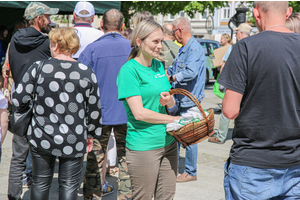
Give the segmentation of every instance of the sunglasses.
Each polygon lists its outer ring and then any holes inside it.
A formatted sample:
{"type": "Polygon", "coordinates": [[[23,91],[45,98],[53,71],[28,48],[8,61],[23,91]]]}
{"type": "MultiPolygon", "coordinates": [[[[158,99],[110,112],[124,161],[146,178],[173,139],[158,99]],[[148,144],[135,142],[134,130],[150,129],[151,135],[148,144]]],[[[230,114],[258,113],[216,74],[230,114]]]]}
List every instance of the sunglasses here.
{"type": "Polygon", "coordinates": [[[184,29],[178,28],[170,32],[174,35],[175,32],[180,29],[182,30],[184,29]]]}

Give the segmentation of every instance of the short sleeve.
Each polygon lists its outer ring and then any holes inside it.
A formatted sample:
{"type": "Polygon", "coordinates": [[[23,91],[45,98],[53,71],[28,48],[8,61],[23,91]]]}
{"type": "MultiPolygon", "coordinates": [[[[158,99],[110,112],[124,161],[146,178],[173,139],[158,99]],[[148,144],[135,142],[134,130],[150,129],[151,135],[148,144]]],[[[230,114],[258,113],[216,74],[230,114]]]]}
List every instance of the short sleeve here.
{"type": "Polygon", "coordinates": [[[236,43],[236,45],[232,50],[219,78],[217,82],[222,85],[231,90],[235,91],[239,93],[244,94],[245,89],[247,84],[247,56],[247,49],[245,43],[241,42],[236,43]]]}
{"type": "Polygon", "coordinates": [[[140,80],[137,73],[134,69],[127,66],[123,66],[120,71],[117,78],[118,94],[118,99],[122,101],[129,97],[134,96],[141,96],[140,85],[140,80]]]}
{"type": "Polygon", "coordinates": [[[8,101],[7,100],[1,91],[0,92],[0,109],[4,109],[8,108],[8,101]]]}
{"type": "Polygon", "coordinates": [[[226,62],[230,54],[232,49],[232,45],[230,45],[227,50],[225,54],[222,59],[222,60],[226,62]]]}

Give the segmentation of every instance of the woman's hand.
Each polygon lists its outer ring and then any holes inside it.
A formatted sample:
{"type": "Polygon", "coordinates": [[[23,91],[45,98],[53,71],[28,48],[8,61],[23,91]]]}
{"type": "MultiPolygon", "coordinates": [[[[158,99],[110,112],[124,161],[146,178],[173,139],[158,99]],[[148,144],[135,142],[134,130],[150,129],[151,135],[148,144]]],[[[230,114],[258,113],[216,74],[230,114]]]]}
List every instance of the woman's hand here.
{"type": "MultiPolygon", "coordinates": [[[[157,124],[165,124],[174,122],[175,119],[177,119],[172,116],[156,112],[143,107],[142,98],[141,96],[132,96],[127,98],[126,99],[126,100],[135,119],[139,121],[143,121],[148,123],[157,124]]],[[[175,100],[172,100],[174,101],[174,105],[170,107],[173,107],[175,104],[175,100]]],[[[169,94],[166,94],[170,96],[171,95],[167,92],[169,94]]],[[[174,99],[173,97],[170,98],[174,99]]],[[[168,101],[171,102],[173,102],[172,101],[168,101]]]]}
{"type": "Polygon", "coordinates": [[[160,100],[159,100],[161,105],[164,106],[166,106],[172,98],[172,97],[169,92],[163,92],[159,95],[161,96],[160,100]]]}
{"type": "Polygon", "coordinates": [[[93,138],[87,138],[87,153],[91,152],[93,147],[93,138]]]}
{"type": "Polygon", "coordinates": [[[159,95],[161,96],[160,100],[159,100],[161,105],[164,106],[168,106],[168,108],[170,108],[174,107],[175,103],[175,101],[172,95],[171,96],[169,92],[163,92],[159,95]]]}

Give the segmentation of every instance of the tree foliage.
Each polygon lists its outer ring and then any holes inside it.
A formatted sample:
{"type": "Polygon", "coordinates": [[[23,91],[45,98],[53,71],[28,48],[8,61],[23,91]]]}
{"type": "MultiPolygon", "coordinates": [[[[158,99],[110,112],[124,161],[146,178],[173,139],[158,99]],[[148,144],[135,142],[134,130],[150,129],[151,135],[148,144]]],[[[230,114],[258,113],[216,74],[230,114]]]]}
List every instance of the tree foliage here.
{"type": "MultiPolygon", "coordinates": [[[[300,1],[289,1],[289,7],[292,7],[293,9],[293,13],[296,12],[300,12],[300,1]]],[[[254,16],[249,13],[253,11],[252,10],[252,9],[250,10],[252,11],[248,11],[247,14],[247,16],[248,22],[253,24],[255,26],[256,23],[255,22],[254,16]]],[[[251,8],[255,7],[254,6],[254,2],[252,1],[248,1],[250,2],[246,2],[248,3],[250,8],[251,8]]]]}
{"type": "Polygon", "coordinates": [[[289,6],[293,8],[293,13],[296,12],[300,12],[300,2],[298,1],[289,1],[289,6]]]}
{"type": "Polygon", "coordinates": [[[164,15],[169,14],[174,15],[178,13],[183,10],[188,14],[188,16],[192,18],[196,12],[204,13],[205,9],[208,9],[210,13],[214,13],[214,8],[218,7],[222,7],[226,6],[228,2],[226,1],[121,1],[121,11],[123,14],[125,19],[125,23],[128,28],[129,26],[129,21],[133,15],[137,12],[142,11],[147,11],[153,14],[154,15],[160,14],[164,15]]]}
{"type": "MultiPolygon", "coordinates": [[[[164,15],[169,14],[174,15],[178,13],[183,10],[187,13],[189,17],[193,18],[194,13],[198,12],[203,14],[207,8],[210,13],[214,14],[214,8],[218,8],[225,7],[228,3],[228,1],[121,1],[121,11],[124,15],[125,21],[126,26],[129,27],[130,23],[129,23],[131,18],[136,12],[143,11],[148,11],[154,15],[160,14],[164,15]]],[[[289,6],[293,8],[293,12],[300,12],[300,1],[289,1],[289,6]]],[[[248,11],[248,17],[248,22],[255,24],[255,20],[249,13],[252,11],[248,11]]],[[[253,1],[247,1],[249,7],[253,7],[254,3],[253,1]]]]}

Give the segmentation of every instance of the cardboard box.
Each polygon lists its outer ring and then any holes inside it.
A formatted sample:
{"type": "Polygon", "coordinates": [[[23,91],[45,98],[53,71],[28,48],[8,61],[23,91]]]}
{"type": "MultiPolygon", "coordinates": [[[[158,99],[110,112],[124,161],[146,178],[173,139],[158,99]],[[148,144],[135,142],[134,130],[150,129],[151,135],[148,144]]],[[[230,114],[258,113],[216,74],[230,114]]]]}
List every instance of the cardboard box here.
{"type": "Polygon", "coordinates": [[[227,51],[227,49],[228,49],[230,45],[226,45],[228,46],[221,47],[215,50],[214,51],[214,57],[216,58],[212,59],[213,63],[214,66],[216,67],[220,67],[220,63],[222,62],[222,59],[227,51]]]}

